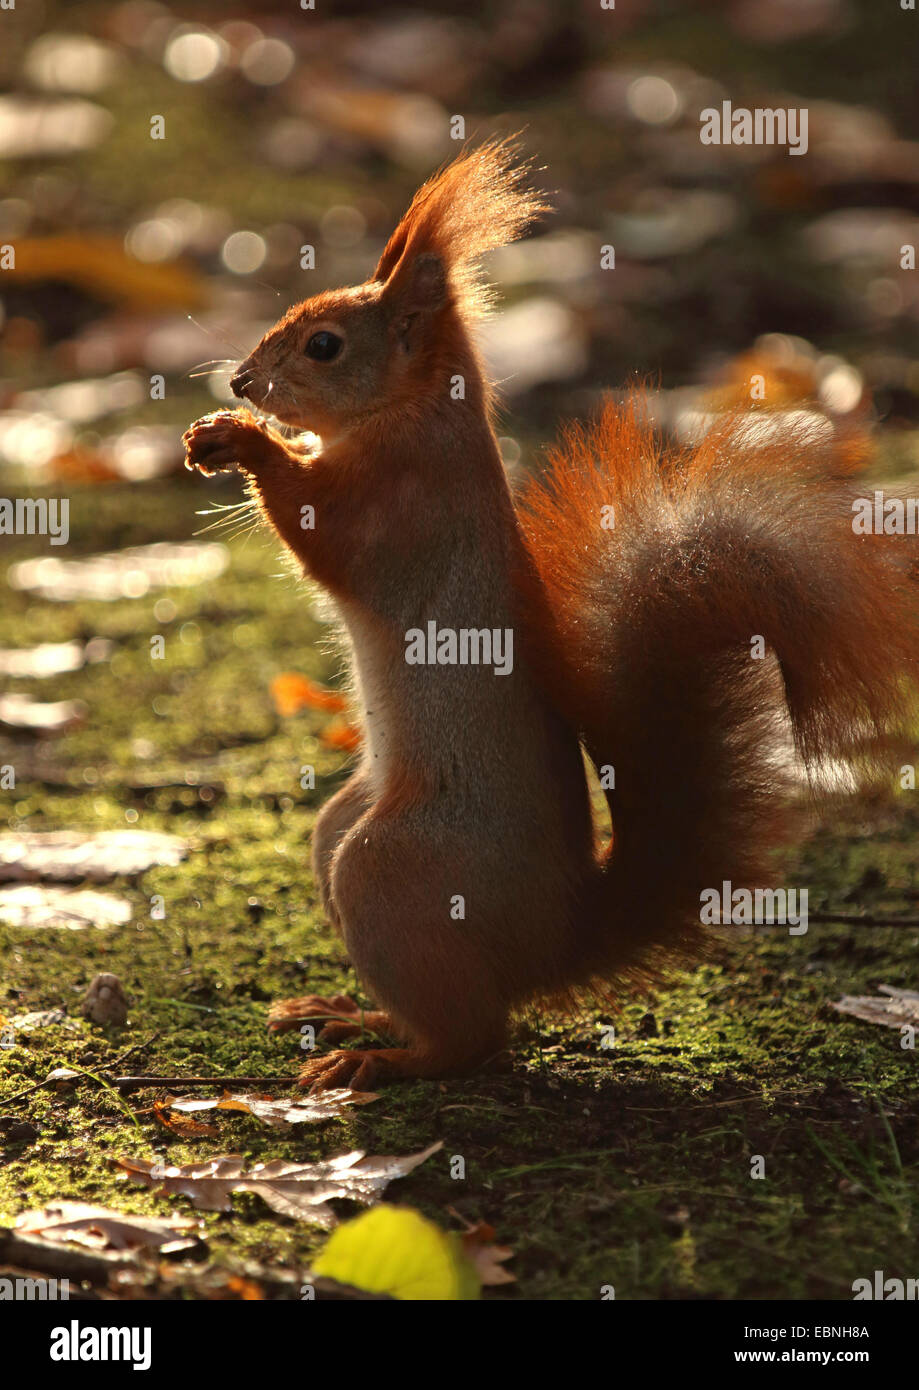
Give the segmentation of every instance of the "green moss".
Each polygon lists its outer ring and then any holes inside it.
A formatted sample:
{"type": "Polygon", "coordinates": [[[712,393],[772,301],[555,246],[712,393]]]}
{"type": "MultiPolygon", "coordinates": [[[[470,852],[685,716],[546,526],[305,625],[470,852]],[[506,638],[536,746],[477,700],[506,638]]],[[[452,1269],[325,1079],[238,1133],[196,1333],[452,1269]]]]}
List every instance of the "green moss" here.
{"type": "MultiPolygon", "coordinates": [[[[885,983],[914,986],[918,929],[813,924],[803,939],[774,932],[716,942],[710,962],[649,1000],[628,1000],[616,1016],[586,1006],[576,1018],[530,1015],[522,1024],[512,1073],[395,1088],[342,1121],[280,1133],[243,1116],[220,1116],[220,1139],[181,1140],[156,1121],[149,1090],[118,1098],[92,1080],[11,1099],[57,1066],[109,1071],[129,1047],[128,1071],[172,1075],[295,1075],[298,1036],[267,1034],[267,1000],[302,991],[353,991],[357,986],[336,936],[322,922],[309,867],[308,840],[318,804],[339,785],[347,764],[322,745],[319,715],[278,720],[267,692],[270,678],[286,668],[334,679],[336,660],[322,649],[308,591],[285,574],[270,540],[234,541],[229,571],[207,588],[171,591],[176,615],[166,624],[153,616],[157,596],[111,604],[53,605],[13,593],[0,623],[3,645],[102,634],[116,642],[115,660],[41,683],[41,698],[83,698],[90,710],[85,726],[40,749],[43,781],[29,773],[39,747],[19,744],[11,823],[28,829],[140,827],[187,835],[192,851],[177,867],[153,869],[125,889],[137,908],[133,924],[109,931],[30,931],[0,926],[0,1007],[6,1015],[64,1004],[75,1026],[36,1029],[0,1055],[0,1111],[32,1120],[40,1132],[34,1143],[8,1143],[0,1171],[0,1221],[56,1197],[83,1198],[141,1212],[189,1212],[188,1200],[164,1198],[120,1180],[113,1157],[134,1154],[183,1162],[223,1152],[307,1160],[353,1147],[404,1153],[443,1138],[446,1150],[390,1192],[447,1226],[451,1206],[471,1220],[488,1219],[516,1253],[518,1285],[491,1297],[596,1299],[607,1283],[622,1297],[849,1297],[852,1280],[876,1268],[914,1275],[918,1109],[915,1052],[901,1049],[899,1034],[836,1016],[829,1001],[885,983]],[[112,1033],[78,1018],[77,1003],[90,978],[102,969],[117,972],[133,997],[129,1028],[112,1033]],[[151,660],[149,636],[166,635],[166,659],[151,660]],[[300,766],[316,764],[316,790],[300,788],[300,766]],[[616,1024],[616,1047],[602,1050],[603,1022],[616,1024]],[[449,1177],[453,1155],[466,1159],[465,1181],[449,1177]],[[149,915],[154,893],[166,900],[165,920],[149,915]],[[765,1179],[751,1179],[751,1158],[765,1159],[765,1179]]],[[[917,885],[916,812],[908,795],[840,808],[788,862],[789,881],[810,885],[812,905],[900,912],[917,885]]],[[[193,532],[202,489],[179,483],[76,493],[72,525],[83,552],[193,532]]],[[[253,1197],[236,1197],[233,1214],[204,1216],[213,1258],[305,1267],[323,1235],[273,1216],[253,1197]]]]}

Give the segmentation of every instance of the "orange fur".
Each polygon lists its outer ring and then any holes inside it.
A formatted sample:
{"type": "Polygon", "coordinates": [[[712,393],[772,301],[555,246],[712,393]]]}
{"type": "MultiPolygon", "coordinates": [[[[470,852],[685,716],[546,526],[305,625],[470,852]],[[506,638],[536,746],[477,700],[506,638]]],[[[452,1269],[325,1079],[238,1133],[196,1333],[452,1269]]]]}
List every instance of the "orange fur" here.
{"type": "Polygon", "coordinates": [[[458,307],[467,323],[489,310],[492,292],[482,281],[478,264],[483,253],[516,240],[531,221],[549,209],[544,197],[528,186],[530,166],[520,161],[514,141],[488,142],[448,164],[419,190],[384,249],[373,278],[383,283],[399,275],[400,267],[407,268],[415,258],[429,253],[439,256],[447,267],[458,307]]]}
{"type": "Polygon", "coordinates": [[[478,1066],[501,1051],[510,1011],[534,997],[573,991],[590,980],[647,980],[667,960],[699,949],[699,892],[729,879],[748,888],[765,882],[769,851],[786,829],[785,777],[771,756],[786,705],[800,751],[812,767],[829,754],[859,758],[870,735],[876,752],[906,718],[909,687],[919,673],[917,603],[896,540],[856,537],[831,461],[804,438],[752,444],[743,417],[729,417],[693,452],[666,452],[643,421],[641,399],[566,433],[547,474],[514,510],[490,420],[491,390],[471,330],[482,305],[476,266],[481,252],[518,233],[542,203],[526,189],[508,146],[469,152],[422,188],[365,285],[323,294],[292,308],[240,366],[233,388],[291,425],[315,429],[322,447],[301,450],[248,413],[217,412],[185,435],[188,463],[204,471],[238,462],[267,520],[303,569],[336,599],[352,653],[363,734],[360,764],[318,816],[312,858],[323,904],[399,1048],[317,1056],[303,1073],[309,1085],[372,1085],[375,1077],[445,1075],[478,1066]],[[502,676],[482,665],[407,664],[406,633],[432,620],[440,627],[508,630],[516,637],[514,667],[502,676]],[[597,764],[615,766],[612,846],[595,847],[581,743],[597,764]],[[338,341],[333,357],[316,361],[309,350],[318,332],[338,341]],[[767,640],[773,660],[751,660],[753,636],[767,640]],[[615,507],[615,530],[600,525],[605,505],[615,507]]]}
{"type": "Polygon", "coordinates": [[[883,757],[886,737],[909,728],[919,670],[919,595],[900,538],[854,535],[850,496],[833,475],[833,450],[793,436],[756,443],[754,415],[726,415],[694,452],[666,451],[646,421],[642,397],[636,394],[621,408],[608,402],[592,427],[568,429],[545,478],[531,485],[523,504],[528,541],[557,625],[555,641],[541,655],[555,699],[597,766],[613,766],[616,785],[607,795],[614,831],[585,921],[585,966],[597,975],[652,973],[663,951],[699,951],[699,892],[723,881],[753,887],[769,881],[769,853],[788,832],[787,774],[775,760],[782,712],[787,708],[798,752],[811,772],[826,758],[845,758],[867,772],[883,757]],[[753,660],[750,641],[763,636],[775,663],[753,660]],[[615,528],[605,530],[600,519],[613,507],[615,528]]]}

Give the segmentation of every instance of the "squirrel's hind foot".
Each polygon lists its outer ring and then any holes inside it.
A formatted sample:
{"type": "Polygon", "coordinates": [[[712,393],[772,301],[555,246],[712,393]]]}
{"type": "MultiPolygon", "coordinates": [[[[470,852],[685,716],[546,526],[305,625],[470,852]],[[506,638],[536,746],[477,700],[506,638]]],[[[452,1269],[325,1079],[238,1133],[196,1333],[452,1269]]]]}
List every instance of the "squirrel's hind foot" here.
{"type": "Polygon", "coordinates": [[[394,1079],[427,1076],[431,1073],[422,1056],[407,1048],[370,1050],[340,1050],[312,1059],[301,1069],[297,1084],[314,1092],[343,1087],[359,1091],[373,1089],[376,1084],[394,1079]]]}
{"type": "Polygon", "coordinates": [[[269,1011],[268,1025],[270,1032],[293,1031],[306,1023],[325,1018],[330,1019],[317,1035],[320,1041],[337,1043],[349,1038],[361,1036],[365,1032],[387,1035],[393,1031],[388,1013],[376,1010],[366,1010],[345,995],[327,997],[310,995],[301,997],[275,1001],[269,1011]]]}
{"type": "Polygon", "coordinates": [[[326,1017],[350,1017],[360,1012],[359,1006],[347,996],[340,995],[332,996],[309,995],[273,1001],[269,1009],[268,1026],[270,1031],[287,1031],[295,1029],[303,1023],[326,1017]]]}
{"type": "Polygon", "coordinates": [[[478,1066],[490,1072],[507,1071],[512,1063],[507,1051],[497,1052],[483,1062],[480,1057],[461,1063],[411,1048],[382,1048],[370,1050],[361,1049],[339,1050],[313,1058],[304,1065],[298,1078],[298,1085],[313,1092],[340,1087],[349,1087],[353,1090],[369,1090],[382,1083],[400,1079],[433,1079],[450,1076],[461,1076],[478,1066]]]}

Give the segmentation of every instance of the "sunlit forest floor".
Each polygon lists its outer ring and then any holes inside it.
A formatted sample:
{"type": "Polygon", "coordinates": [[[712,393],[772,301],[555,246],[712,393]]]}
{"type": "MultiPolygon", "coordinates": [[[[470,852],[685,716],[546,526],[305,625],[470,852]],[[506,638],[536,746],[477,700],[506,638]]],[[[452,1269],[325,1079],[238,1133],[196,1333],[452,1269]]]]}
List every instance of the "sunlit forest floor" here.
{"type": "MultiPolygon", "coordinates": [[[[363,280],[416,185],[456,151],[447,121],[465,111],[470,137],[518,130],[556,207],[539,236],[493,258],[503,306],[487,350],[503,386],[502,451],[515,470],[530,467],[562,418],[588,415],[602,391],[640,373],[706,409],[748,400],[751,373],[764,371],[767,409],[821,405],[861,444],[879,420],[881,453],[864,483],[893,478],[915,496],[919,462],[918,273],[900,267],[901,245],[919,240],[918,110],[909,14],[874,4],[680,6],[643,0],[612,10],[541,3],[452,6],[429,4],[423,14],[341,3],[294,22],[290,5],[258,5],[226,26],[223,6],[61,5],[1,12],[0,243],[16,243],[19,267],[1,278],[0,492],[70,499],[70,544],[57,550],[40,538],[0,536],[0,648],[107,638],[105,658],[44,680],[4,675],[0,695],[84,703],[79,719],[57,738],[0,727],[0,767],[15,767],[16,787],[0,790],[2,832],[154,830],[187,839],[187,858],[101,887],[131,901],[131,921],[80,930],[0,925],[0,1226],[49,1201],[80,1200],[158,1216],[194,1214],[189,1202],[122,1183],[111,1159],[128,1154],[175,1164],[237,1151],[251,1161],[315,1159],[353,1149],[404,1155],[443,1139],[444,1151],[392,1186],[387,1200],[419,1208],[444,1229],[483,1220],[493,1227],[517,1282],[488,1290],[489,1299],[676,1298],[851,1298],[855,1278],[919,1276],[919,1092],[916,1056],[898,1032],[839,1015],[832,1002],[887,986],[919,990],[919,927],[814,922],[800,938],[776,929],[717,938],[709,962],[653,997],[520,1019],[510,1072],[395,1087],[341,1119],[282,1131],[221,1111],[217,1137],[182,1138],[152,1109],[170,1087],[119,1092],[107,1079],[118,1074],[295,1077],[301,1056],[297,1034],[268,1034],[265,1017],[273,997],[358,991],[341,943],[322,919],[308,858],[316,812],[346,777],[351,756],[330,743],[327,712],[277,713],[270,682],[289,671],[335,687],[341,671],[318,605],[263,534],[229,539],[229,564],[214,580],[110,601],[54,601],[10,586],[8,565],[28,557],[76,559],[139,544],[187,540],[214,519],[196,513],[240,499],[238,479],[203,482],[180,473],[182,429],[226,398],[227,364],[203,362],[244,354],[290,302],[325,286],[363,280]],[[811,103],[810,153],[702,147],[697,109],[728,97],[753,104],[811,103]],[[102,971],[116,974],[131,997],[126,1028],[91,1024],[78,1011],[89,981],[102,971]],[[87,33],[97,49],[39,48],[44,30],[87,33]],[[40,1084],[59,1066],[79,1073],[61,1086],[40,1084]],[[599,248],[615,243],[616,271],[602,271],[599,248]],[[781,335],[769,360],[755,345],[761,334],[781,335]],[[316,271],[299,268],[303,244],[317,248],[316,271]],[[165,140],[150,139],[152,115],[164,116],[165,140]]],[[[891,791],[831,805],[780,867],[786,882],[809,887],[811,910],[914,920],[919,916],[919,790],[891,791]]],[[[212,1262],[262,1288],[264,1270],[306,1271],[326,1235],[240,1194],[230,1214],[203,1214],[212,1262]]],[[[151,1264],[122,1295],[201,1294],[189,1268],[151,1264]]]]}
{"type": "MultiPolygon", "coordinates": [[[[916,1052],[901,1049],[899,1032],[843,1018],[829,1008],[843,993],[873,993],[878,984],[914,987],[919,928],[812,924],[803,938],[775,930],[716,943],[711,961],[652,1000],[624,1000],[621,1014],[586,1009],[577,1017],[530,1016],[521,1021],[512,1073],[395,1087],[343,1120],[282,1135],[243,1116],[221,1115],[219,1140],[176,1138],[149,1111],[159,1090],[119,1095],[84,1075],[69,1089],[42,1088],[24,1100],[10,1099],[60,1066],[108,1073],[130,1048],[130,1074],[295,1076],[299,1038],[266,1031],[267,1000],[300,992],[352,992],[357,988],[340,943],[321,918],[307,856],[317,806],[340,784],[349,760],[320,741],[327,716],[308,711],[282,721],[267,694],[272,676],[289,669],[335,683],[337,660],[315,646],[320,630],[306,591],[287,573],[270,538],[258,535],[234,541],[229,569],[208,587],[168,591],[176,611],[167,624],[154,616],[155,595],[111,603],[54,604],[8,593],[0,626],[3,647],[104,636],[116,644],[112,660],[42,682],[42,699],[85,701],[87,721],[40,754],[41,776],[17,779],[14,816],[31,830],[140,828],[182,835],[193,846],[185,862],[116,886],[136,904],[134,923],[80,931],[0,927],[0,1010],[8,1017],[64,1007],[66,1023],[28,1029],[0,1059],[0,1114],[35,1126],[33,1137],[0,1143],[0,1218],[64,1197],[153,1214],[188,1206],[120,1183],[110,1159],[132,1154],[177,1164],[223,1152],[304,1159],[355,1149],[408,1154],[438,1139],[466,1161],[466,1180],[452,1181],[447,1163],[429,1162],[392,1192],[447,1226],[449,1209],[495,1226],[519,1281],[491,1297],[592,1299],[611,1283],[621,1298],[850,1297],[852,1280],[878,1269],[906,1278],[914,1264],[919,1172],[916,1052]],[[128,1028],[108,1031],[78,1016],[88,980],[103,970],[117,974],[132,997],[128,1028]],[[165,660],[150,659],[152,633],[166,635],[165,660]],[[302,765],[316,766],[316,790],[300,789],[302,765]],[[615,1048],[602,1050],[603,1022],[616,1025],[615,1048]],[[750,1178],[753,1155],[765,1158],[765,1179],[750,1178]],[[165,920],[150,917],[153,894],[165,900],[165,920]]],[[[786,880],[810,886],[811,907],[916,915],[918,809],[909,793],[867,804],[847,804],[800,849],[786,880]]],[[[83,552],[191,534],[202,499],[191,481],[84,492],[72,520],[83,552]]],[[[219,1262],[306,1268],[323,1235],[270,1214],[254,1196],[241,1195],[232,1216],[205,1216],[212,1254],[219,1262]]]]}

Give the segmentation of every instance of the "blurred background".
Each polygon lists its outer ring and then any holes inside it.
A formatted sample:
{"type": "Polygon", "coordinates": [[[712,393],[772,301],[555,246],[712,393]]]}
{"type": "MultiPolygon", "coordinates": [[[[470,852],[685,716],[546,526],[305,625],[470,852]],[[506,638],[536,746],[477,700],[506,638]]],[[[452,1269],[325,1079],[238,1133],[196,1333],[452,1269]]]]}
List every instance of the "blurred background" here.
{"type": "Polygon", "coordinates": [[[65,764],[133,763],[170,744],[200,754],[273,734],[291,702],[272,708],[269,684],[289,664],[327,678],[335,672],[314,647],[321,617],[278,574],[272,539],[250,536],[238,476],[205,481],[182,470],[181,433],[192,420],[227,400],[233,365],[293,301],[367,276],[414,189],[467,140],[517,131],[557,209],[524,241],[492,255],[488,269],[500,289],[499,311],[485,327],[486,354],[503,387],[500,444],[511,473],[539,465],[542,447],[566,416],[589,414],[603,390],[647,378],[663,425],[685,435],[701,412],[740,402],[768,411],[818,410],[847,442],[846,460],[903,482],[919,468],[919,274],[903,251],[919,242],[919,101],[915,79],[916,13],[863,0],[621,0],[609,11],[596,0],[503,0],[455,5],[261,4],[32,3],[0,11],[0,364],[0,493],[69,500],[70,542],[57,550],[41,535],[4,535],[4,647],[83,642],[42,657],[0,656],[0,726],[39,777],[37,799],[21,801],[16,825],[47,814],[48,778],[65,764]],[[807,107],[808,150],[799,157],[780,146],[703,145],[699,112],[728,100],[736,107],[807,107]],[[215,733],[192,723],[187,696],[197,678],[223,719],[215,733]],[[149,661],[148,634],[184,633],[160,663],[149,661]],[[301,268],[302,246],[315,247],[315,268],[301,268]],[[262,677],[240,685],[239,664],[262,677]]]}
{"type": "Polygon", "coordinates": [[[23,482],[149,481],[178,467],[180,426],[227,398],[227,371],[194,375],[246,352],[288,303],[331,285],[363,280],[416,185],[457,149],[449,124],[458,114],[470,138],[520,130],[558,209],[530,239],[491,258],[504,310],[487,330],[488,355],[505,388],[505,456],[524,463],[561,416],[588,411],[599,390],[647,373],[669,390],[694,387],[748,398],[747,380],[758,367],[771,374],[767,406],[810,397],[838,416],[883,419],[910,455],[919,399],[919,363],[915,362],[919,271],[901,269],[901,246],[919,242],[919,104],[914,61],[918,15],[865,0],[734,0],[624,0],[605,11],[598,0],[492,0],[488,3],[371,6],[324,0],[311,12],[295,4],[56,3],[41,0],[1,13],[0,242],[14,245],[16,266],[0,276],[3,378],[0,459],[23,482]],[[727,99],[737,106],[807,106],[809,152],[796,158],[780,147],[702,145],[698,113],[727,99]],[[316,269],[301,270],[299,248],[316,247],[316,269]],[[600,269],[603,245],[615,247],[615,270],[600,269]],[[163,399],[150,399],[153,374],[164,376],[163,399]],[[164,138],[151,139],[151,117],[162,116],[164,138]]]}

